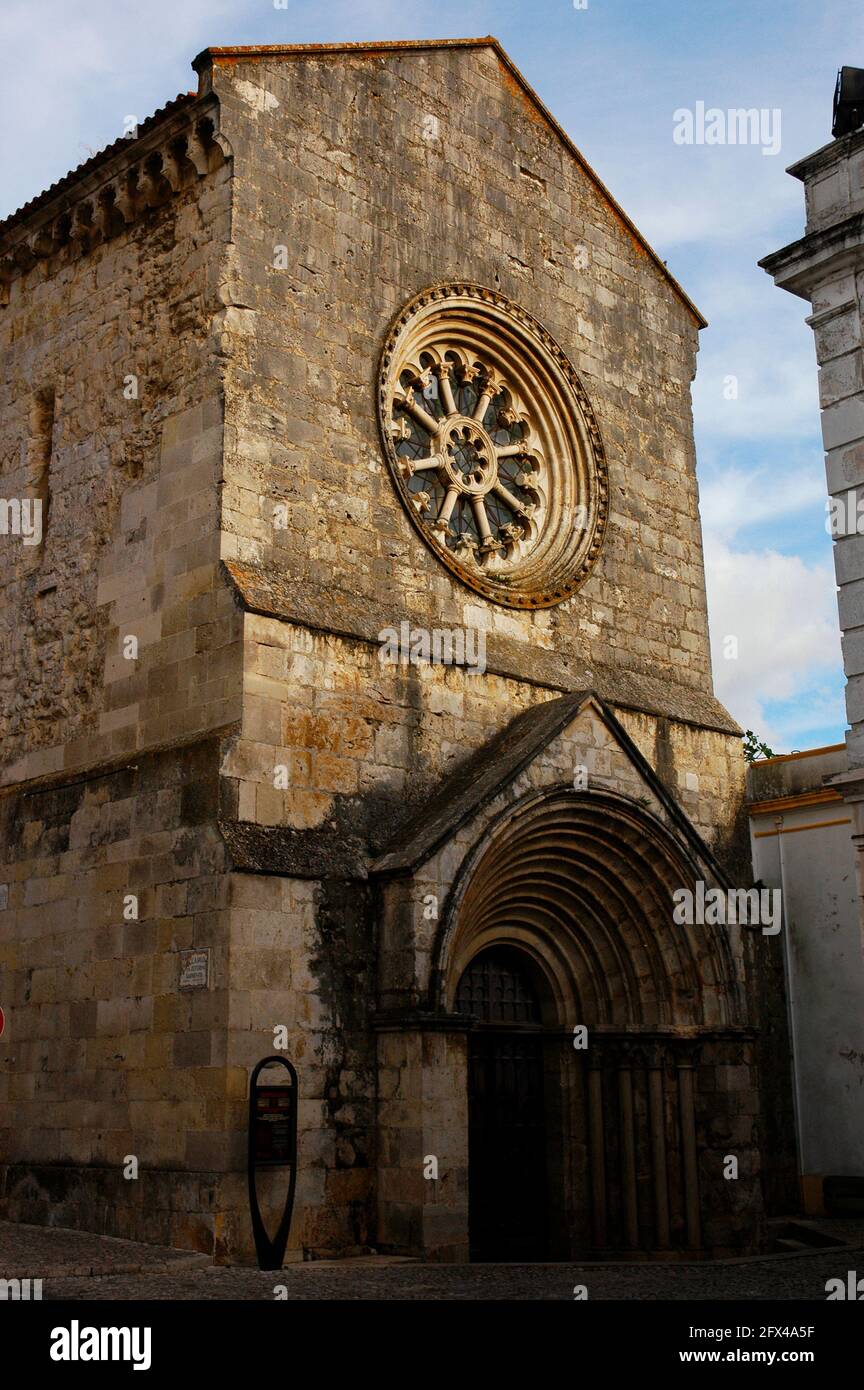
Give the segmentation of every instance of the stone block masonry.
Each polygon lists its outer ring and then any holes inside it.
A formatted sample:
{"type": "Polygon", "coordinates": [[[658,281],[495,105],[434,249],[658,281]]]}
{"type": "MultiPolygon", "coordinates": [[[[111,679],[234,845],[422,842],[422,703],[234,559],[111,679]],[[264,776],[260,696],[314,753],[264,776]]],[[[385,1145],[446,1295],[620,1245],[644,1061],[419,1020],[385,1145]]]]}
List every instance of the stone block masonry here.
{"type": "MultiPolygon", "coordinates": [[[[196,61],[200,86],[0,226],[0,495],[41,498],[47,520],[39,547],[0,535],[0,1001],[9,1019],[0,1046],[0,1216],[73,1225],[245,1261],[253,1256],[244,1185],[249,1070],[281,1044],[300,1074],[299,1172],[289,1260],[389,1249],[457,1262],[470,1253],[469,1095],[471,1024],[453,1017],[442,908],[485,834],[498,835],[528,793],[555,797],[583,766],[587,795],[627,804],[630,825],[676,839],[682,867],[702,854],[717,874],[742,870],[740,731],[712,694],[690,400],[700,317],[493,40],[324,49],[210,50],[196,61]],[[508,297],[541,323],[574,366],[596,415],[609,469],[610,523],[591,575],[565,603],[531,611],[497,605],[466,586],[417,538],[389,474],[375,416],[381,353],[393,318],[425,287],[464,281],[508,297]],[[573,728],[541,741],[480,806],[417,833],[429,852],[392,876],[373,868],[400,833],[452,786],[518,719],[544,723],[555,700],[595,690],[573,728]],[[486,669],[382,663],[378,633],[401,624],[483,632],[486,669]],[[183,960],[192,951],[201,969],[188,989],[183,960]],[[440,920],[420,910],[428,893],[440,901],[440,920]],[[423,1176],[427,1155],[438,1158],[439,1178],[423,1176]]],[[[694,1098],[670,1070],[669,1171],[676,1174],[675,1084],[701,1158],[686,1173],[691,1249],[697,1184],[709,1204],[721,1144],[738,1144],[747,1173],[737,1194],[718,1188],[703,1228],[705,1252],[744,1248],[758,1230],[759,1173],[756,955],[739,940],[693,946],[696,975],[684,975],[649,1024],[680,1045],[706,1034],[694,1098]]],[[[561,1189],[555,1202],[560,1254],[588,1248],[589,1146],[578,1111],[588,1095],[581,1074],[565,1076],[553,1107],[561,1189]]],[[[543,1026],[556,1047],[577,1021],[626,1030],[680,948],[668,940],[651,965],[640,949],[595,1019],[546,1014],[543,1026]]],[[[649,870],[611,852],[622,893],[643,902],[649,870]]],[[[280,1204],[276,1173],[264,1202],[271,1216],[280,1204]]],[[[683,1198],[673,1208],[674,1232],[685,1229],[683,1198]]],[[[634,1117],[646,1119],[639,1079],[634,1117]]],[[[535,967],[553,966],[538,944],[535,967]]]]}

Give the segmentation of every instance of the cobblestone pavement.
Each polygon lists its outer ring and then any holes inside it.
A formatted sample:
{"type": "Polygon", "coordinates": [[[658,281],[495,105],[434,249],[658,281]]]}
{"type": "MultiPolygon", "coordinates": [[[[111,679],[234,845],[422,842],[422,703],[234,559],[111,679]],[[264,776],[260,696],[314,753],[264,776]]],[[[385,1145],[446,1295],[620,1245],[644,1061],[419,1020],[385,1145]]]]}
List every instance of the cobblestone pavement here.
{"type": "Polygon", "coordinates": [[[574,1300],[574,1285],[584,1284],[592,1300],[727,1300],[825,1300],[825,1281],[857,1268],[864,1275],[864,1246],[857,1248],[719,1265],[653,1265],[581,1266],[576,1264],[447,1266],[365,1261],[305,1263],[272,1274],[236,1267],[184,1272],[145,1273],[92,1279],[54,1279],[47,1281],[43,1298],[65,1300],[274,1300],[277,1285],[285,1288],[289,1300],[407,1300],[418,1301],[485,1300],[574,1300]]]}
{"type": "Polygon", "coordinates": [[[294,1264],[278,1272],[262,1272],[246,1267],[214,1267],[205,1256],[58,1228],[44,1228],[0,1222],[0,1277],[43,1278],[43,1300],[273,1301],[278,1287],[290,1301],[341,1300],[431,1301],[488,1300],[573,1301],[575,1285],[585,1285],[590,1300],[825,1300],[826,1279],[846,1276],[851,1269],[864,1278],[864,1221],[828,1223],[832,1234],[851,1242],[831,1249],[712,1263],[634,1264],[433,1265],[382,1257],[294,1264]]]}
{"type": "Polygon", "coordinates": [[[161,1269],[181,1270],[211,1265],[209,1256],[59,1227],[47,1227],[0,1221],[0,1277],[36,1278],[133,1274],[140,1272],[154,1273],[161,1269]]]}

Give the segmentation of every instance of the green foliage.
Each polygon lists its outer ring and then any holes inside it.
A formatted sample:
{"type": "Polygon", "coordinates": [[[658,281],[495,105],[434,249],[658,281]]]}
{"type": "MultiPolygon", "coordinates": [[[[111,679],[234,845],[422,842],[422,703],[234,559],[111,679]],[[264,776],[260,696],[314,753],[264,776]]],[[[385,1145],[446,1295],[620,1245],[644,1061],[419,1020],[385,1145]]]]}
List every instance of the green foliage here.
{"type": "Polygon", "coordinates": [[[749,763],[762,759],[774,758],[775,754],[764,742],[759,739],[752,730],[748,729],[743,736],[744,752],[745,760],[749,763]]]}

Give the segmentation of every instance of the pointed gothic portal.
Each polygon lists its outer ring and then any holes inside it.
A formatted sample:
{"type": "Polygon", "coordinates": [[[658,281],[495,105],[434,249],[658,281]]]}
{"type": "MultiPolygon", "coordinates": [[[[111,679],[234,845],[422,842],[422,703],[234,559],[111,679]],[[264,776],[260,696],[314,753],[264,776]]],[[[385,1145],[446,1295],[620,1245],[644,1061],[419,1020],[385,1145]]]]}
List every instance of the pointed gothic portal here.
{"type": "Polygon", "coordinates": [[[469,1039],[469,1224],[471,1256],[476,1259],[566,1258],[581,1251],[625,1258],[702,1250],[696,1069],[699,1058],[740,1028],[738,978],[728,939],[722,929],[678,927],[672,922],[672,893],[699,876],[688,854],[659,821],[623,797],[558,792],[522,805],[482,845],[466,870],[439,958],[452,1010],[475,1020],[469,1039]],[[580,1026],[587,1027],[588,1048],[574,1047],[580,1026]]]}

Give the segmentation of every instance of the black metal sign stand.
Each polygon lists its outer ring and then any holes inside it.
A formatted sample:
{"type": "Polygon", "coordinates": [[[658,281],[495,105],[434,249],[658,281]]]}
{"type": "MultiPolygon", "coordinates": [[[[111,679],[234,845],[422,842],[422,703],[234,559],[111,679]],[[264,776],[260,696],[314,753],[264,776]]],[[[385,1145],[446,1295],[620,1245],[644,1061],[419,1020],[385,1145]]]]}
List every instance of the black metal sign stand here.
{"type": "Polygon", "coordinates": [[[298,1080],[295,1068],[286,1058],[271,1056],[260,1061],[253,1070],[250,1080],[248,1142],[248,1181],[251,1219],[258,1264],[261,1270],[281,1269],[290,1230],[296,1183],[298,1080]],[[290,1167],[290,1175],[285,1207],[277,1232],[272,1240],[268,1235],[262,1219],[256,1189],[256,1173],[259,1168],[290,1167]],[[283,1066],[290,1076],[290,1085],[258,1085],[258,1077],[263,1070],[276,1066],[283,1066]]]}

